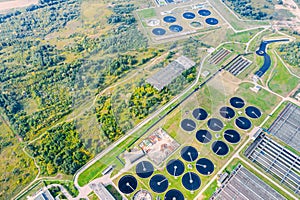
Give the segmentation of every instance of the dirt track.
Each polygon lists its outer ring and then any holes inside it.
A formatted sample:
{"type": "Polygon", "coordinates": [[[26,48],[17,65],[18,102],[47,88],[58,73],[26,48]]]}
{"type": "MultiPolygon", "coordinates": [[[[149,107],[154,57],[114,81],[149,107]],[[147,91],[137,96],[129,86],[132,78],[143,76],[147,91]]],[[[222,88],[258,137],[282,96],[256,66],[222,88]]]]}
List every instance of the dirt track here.
{"type": "Polygon", "coordinates": [[[292,18],[288,21],[284,21],[276,22],[279,24],[286,24],[288,26],[293,27],[293,29],[299,32],[300,32],[300,25],[299,27],[300,21],[300,9],[296,3],[292,0],[283,0],[283,5],[277,5],[276,4],[275,9],[282,9],[290,11],[295,17],[292,18]]]}

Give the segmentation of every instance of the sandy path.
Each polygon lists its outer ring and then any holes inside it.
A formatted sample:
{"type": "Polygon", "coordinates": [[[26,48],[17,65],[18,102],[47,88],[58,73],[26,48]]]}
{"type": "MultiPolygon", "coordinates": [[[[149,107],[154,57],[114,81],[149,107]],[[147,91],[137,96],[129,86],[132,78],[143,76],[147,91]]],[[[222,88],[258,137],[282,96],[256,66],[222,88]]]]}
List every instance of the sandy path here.
{"type": "Polygon", "coordinates": [[[293,14],[294,14],[296,18],[298,18],[299,21],[300,19],[300,10],[297,4],[292,0],[283,0],[283,5],[275,5],[275,8],[278,9],[283,9],[288,10],[293,14]]]}
{"type": "Polygon", "coordinates": [[[283,5],[275,5],[275,9],[282,9],[290,11],[295,17],[292,18],[288,21],[278,21],[277,24],[286,24],[286,25],[291,27],[295,30],[299,32],[300,32],[300,25],[299,27],[300,21],[300,9],[298,5],[292,0],[283,0],[283,5]]]}
{"type": "Polygon", "coordinates": [[[38,2],[38,0],[14,0],[12,1],[0,2],[0,11],[16,8],[19,8],[29,6],[33,4],[37,4],[38,2]]]}

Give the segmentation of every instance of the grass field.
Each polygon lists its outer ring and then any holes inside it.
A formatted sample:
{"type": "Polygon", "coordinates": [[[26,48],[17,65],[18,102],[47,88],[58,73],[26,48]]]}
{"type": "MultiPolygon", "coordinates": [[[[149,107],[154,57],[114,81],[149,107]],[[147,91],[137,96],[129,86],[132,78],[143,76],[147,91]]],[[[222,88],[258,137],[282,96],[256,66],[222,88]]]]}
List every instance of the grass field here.
{"type": "Polygon", "coordinates": [[[257,28],[257,29],[245,31],[243,32],[235,33],[232,29],[228,29],[228,31],[226,33],[227,41],[233,41],[241,43],[246,43],[251,39],[252,39],[253,36],[257,33],[263,30],[263,28],[257,28]]]}
{"type": "MultiPolygon", "coordinates": [[[[37,170],[32,159],[24,153],[22,149],[22,145],[19,140],[14,134],[10,128],[8,123],[2,115],[0,115],[0,128],[1,132],[0,139],[0,145],[1,149],[0,154],[1,164],[0,162],[1,174],[1,186],[0,199],[10,199],[19,192],[28,184],[34,179],[37,174],[37,170]]],[[[0,108],[0,113],[2,112],[0,108]]]]}
{"type": "Polygon", "coordinates": [[[269,37],[273,34],[272,30],[268,29],[267,29],[264,31],[252,40],[249,46],[248,51],[253,52],[254,52],[258,49],[261,42],[263,40],[269,39],[269,37]]]}
{"type": "Polygon", "coordinates": [[[249,20],[245,21],[242,20],[237,18],[227,6],[219,0],[209,0],[209,1],[214,7],[228,22],[233,28],[237,30],[241,30],[249,28],[253,28],[253,27],[269,25],[269,22],[265,21],[253,21],[249,20]]]}
{"type": "Polygon", "coordinates": [[[213,194],[216,190],[218,186],[217,185],[217,180],[213,181],[211,185],[203,192],[202,196],[203,200],[208,200],[213,194]]]}
{"type": "Polygon", "coordinates": [[[263,120],[272,110],[280,101],[281,99],[275,95],[270,93],[267,91],[262,89],[256,94],[250,90],[249,89],[249,88],[254,86],[253,84],[249,83],[242,83],[239,88],[237,92],[237,95],[242,96],[244,99],[248,104],[249,105],[253,105],[258,107],[262,112],[262,117],[258,119],[257,120],[256,125],[259,125],[263,120]],[[249,93],[252,93],[250,96],[249,93]]]}
{"type": "Polygon", "coordinates": [[[274,69],[273,73],[272,73],[270,81],[268,83],[269,88],[273,91],[283,96],[287,96],[300,82],[300,80],[296,77],[290,74],[289,72],[281,61],[278,57],[279,56],[275,55],[274,51],[271,52],[269,51],[271,57],[274,62],[275,58],[277,60],[275,61],[277,64],[274,69]]]}
{"type": "Polygon", "coordinates": [[[149,9],[145,9],[137,11],[138,14],[140,18],[144,19],[151,18],[156,16],[156,12],[154,8],[147,8],[149,9]]]}

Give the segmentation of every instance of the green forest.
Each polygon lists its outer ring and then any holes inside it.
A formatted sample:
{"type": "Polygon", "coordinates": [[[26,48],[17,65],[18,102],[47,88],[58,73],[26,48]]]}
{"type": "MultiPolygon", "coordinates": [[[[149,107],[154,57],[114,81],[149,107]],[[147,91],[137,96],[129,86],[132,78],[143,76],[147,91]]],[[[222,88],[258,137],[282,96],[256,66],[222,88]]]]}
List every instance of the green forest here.
{"type": "MultiPolygon", "coordinates": [[[[125,22],[120,22],[111,33],[111,37],[106,35],[99,38],[92,39],[80,34],[81,39],[65,46],[64,49],[59,49],[55,46],[48,43],[41,38],[64,25],[68,21],[79,15],[79,2],[75,1],[68,1],[57,4],[50,5],[25,12],[8,18],[0,24],[1,28],[8,34],[17,28],[14,26],[19,26],[21,19],[25,15],[28,21],[44,21],[48,16],[41,14],[49,10],[56,13],[69,16],[65,11],[77,13],[74,17],[66,19],[60,17],[50,21],[47,27],[52,27],[53,30],[45,32],[35,31],[38,30],[45,31],[44,27],[30,27],[42,24],[40,23],[35,23],[27,25],[26,31],[20,29],[20,33],[25,34],[21,37],[11,38],[0,43],[0,55],[2,64],[0,68],[2,89],[0,95],[0,105],[4,110],[14,131],[25,140],[35,137],[36,133],[46,127],[57,122],[73,110],[74,101],[79,102],[92,92],[100,90],[110,84],[129,70],[138,62],[133,56],[125,55],[117,55],[115,60],[110,56],[94,60],[89,60],[89,57],[101,51],[105,54],[110,54],[123,53],[131,49],[138,49],[147,47],[147,42],[134,26],[125,22]],[[29,102],[35,102],[35,107],[28,112],[25,105],[29,102]],[[81,59],[66,60],[66,57],[76,57],[81,57],[81,59]],[[124,33],[114,32],[119,30],[128,30],[124,33]],[[89,51],[88,58],[84,55],[89,51]],[[57,22],[62,19],[65,23],[57,22]],[[61,26],[55,26],[56,22],[61,26]],[[73,93],[76,88],[77,94],[73,93]]],[[[112,9],[119,15],[125,14],[132,17],[132,4],[125,5],[112,9]]]]}
{"type": "Polygon", "coordinates": [[[292,41],[294,42],[289,42],[291,43],[281,45],[278,49],[283,59],[289,64],[293,66],[299,67],[300,69],[300,42],[298,41],[292,41]]]}
{"type": "MultiPolygon", "coordinates": [[[[42,176],[54,176],[58,173],[69,175],[73,174],[100,150],[123,135],[160,106],[167,102],[195,79],[196,75],[196,68],[191,69],[183,74],[161,92],[157,91],[140,77],[134,84],[122,86],[115,91],[126,90],[129,95],[125,102],[117,93],[97,95],[104,89],[129,76],[133,71],[148,66],[151,61],[165,53],[166,49],[171,48],[169,44],[149,48],[148,39],[137,29],[137,22],[133,12],[146,2],[134,4],[128,1],[113,2],[107,7],[107,3],[88,0],[40,0],[39,4],[25,8],[10,11],[0,15],[0,88],[0,126],[8,127],[5,135],[1,136],[1,156],[8,156],[19,155],[13,162],[4,164],[6,172],[1,181],[0,198],[9,199],[32,181],[37,174],[38,170],[33,161],[37,164],[42,176]],[[101,132],[95,141],[100,141],[92,147],[87,145],[92,138],[89,132],[79,132],[78,128],[87,115],[93,115],[97,120],[96,128],[101,132]],[[89,111],[86,104],[95,100],[96,104],[89,111]],[[99,10],[103,11],[104,17],[99,18],[99,10]],[[75,116],[82,110],[86,110],[83,115],[75,116]],[[20,169],[21,165],[26,166],[26,170],[20,169]],[[18,161],[20,165],[14,165],[18,161]],[[95,8],[89,5],[94,4],[95,8]],[[34,159],[26,155],[31,155],[34,159]]],[[[184,50],[184,54],[191,55],[192,59],[197,58],[198,51],[195,43],[200,47],[204,44],[199,41],[186,42],[188,46],[184,50]]],[[[161,68],[173,59],[175,51],[164,60],[156,68],[161,68]]],[[[154,66],[149,72],[156,71],[154,66]]]]}
{"type": "Polygon", "coordinates": [[[252,4],[251,0],[227,0],[229,3],[230,7],[232,7],[234,11],[238,13],[242,16],[257,20],[260,20],[267,19],[268,14],[252,6],[252,4]]]}
{"type": "Polygon", "coordinates": [[[52,175],[58,172],[62,172],[67,175],[69,174],[73,175],[77,170],[87,162],[90,156],[89,152],[87,152],[79,138],[77,130],[74,122],[72,123],[63,123],[58,126],[47,131],[40,141],[36,144],[32,144],[28,145],[28,149],[32,156],[36,158],[40,167],[42,174],[52,175]]]}
{"type": "MultiPolygon", "coordinates": [[[[142,120],[157,109],[157,107],[163,105],[168,102],[170,98],[178,94],[191,82],[196,79],[196,68],[194,67],[185,72],[180,76],[173,81],[169,86],[165,88],[161,91],[158,91],[149,84],[143,80],[135,85],[132,89],[133,90],[128,99],[122,99],[120,95],[123,92],[117,92],[117,94],[105,96],[101,96],[97,101],[97,106],[95,107],[95,111],[99,125],[104,134],[110,139],[108,140],[114,141],[124,134],[127,131],[132,128],[142,120]]],[[[130,92],[130,87],[126,89],[130,92]]]]}
{"type": "Polygon", "coordinates": [[[64,123],[67,117],[81,107],[84,102],[92,100],[98,92],[115,82],[140,65],[147,62],[156,56],[155,48],[152,53],[147,53],[148,40],[136,28],[136,22],[131,11],[137,8],[130,4],[122,3],[110,8],[105,8],[110,14],[123,17],[120,21],[113,23],[109,22],[110,15],[103,21],[98,20],[91,24],[83,20],[83,12],[88,9],[86,1],[72,0],[41,0],[38,5],[32,6],[22,9],[10,11],[4,14],[0,14],[0,88],[0,106],[1,122],[0,126],[9,125],[9,131],[3,133],[1,137],[1,155],[8,157],[15,157],[13,161],[5,164],[5,172],[1,181],[0,198],[10,199],[15,195],[37,175],[37,170],[31,158],[26,156],[27,151],[33,156],[40,169],[43,176],[52,175],[58,173],[73,174],[94,155],[84,146],[81,136],[89,133],[78,133],[76,121],[64,123]],[[96,37],[91,37],[94,28],[100,27],[108,30],[104,33],[100,34],[96,37]],[[79,24],[71,34],[64,34],[64,30],[72,23],[79,24]],[[39,138],[28,147],[27,142],[39,138]],[[27,166],[24,170],[18,166],[27,166]]]}
{"type": "Polygon", "coordinates": [[[282,18],[283,12],[282,10],[275,10],[275,5],[278,4],[283,4],[282,0],[261,0],[263,1],[257,0],[221,0],[224,2],[233,10],[237,13],[243,17],[250,19],[257,20],[265,20],[276,19],[280,20],[281,16],[282,18]]]}

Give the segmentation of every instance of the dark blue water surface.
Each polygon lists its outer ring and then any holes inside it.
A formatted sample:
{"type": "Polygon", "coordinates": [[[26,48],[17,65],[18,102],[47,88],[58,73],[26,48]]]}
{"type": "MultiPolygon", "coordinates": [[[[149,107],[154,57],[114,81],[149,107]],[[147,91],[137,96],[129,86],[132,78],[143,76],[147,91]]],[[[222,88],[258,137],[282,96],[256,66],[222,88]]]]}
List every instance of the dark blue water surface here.
{"type": "Polygon", "coordinates": [[[186,19],[194,19],[195,18],[195,14],[191,12],[185,12],[184,14],[183,12],[183,17],[186,19]]]}
{"type": "Polygon", "coordinates": [[[231,108],[227,106],[223,106],[225,107],[221,107],[219,111],[219,112],[221,116],[227,119],[231,119],[232,118],[235,116],[235,111],[231,108]]]}
{"type": "Polygon", "coordinates": [[[236,130],[232,129],[229,129],[224,132],[224,136],[225,140],[229,142],[230,143],[238,143],[240,140],[241,139],[240,135],[236,130]]]}
{"type": "Polygon", "coordinates": [[[212,144],[212,148],[213,152],[219,156],[224,156],[229,152],[229,148],[227,144],[225,142],[221,141],[216,141],[212,144]]]}
{"type": "Polygon", "coordinates": [[[168,191],[165,196],[164,200],[184,200],[184,196],[183,195],[180,191],[175,189],[172,189],[168,191]]]}
{"type": "Polygon", "coordinates": [[[184,187],[188,190],[192,191],[196,190],[200,187],[201,183],[201,180],[199,176],[195,173],[191,172],[187,172],[187,173],[183,175],[182,179],[182,183],[184,187]]]}
{"type": "Polygon", "coordinates": [[[185,167],[182,161],[173,159],[169,161],[166,167],[169,174],[173,176],[179,176],[184,173],[185,167]]]}
{"type": "Polygon", "coordinates": [[[196,134],[196,139],[201,143],[205,143],[203,144],[208,143],[211,141],[212,137],[212,134],[207,130],[201,129],[197,131],[196,134]]]}
{"type": "Polygon", "coordinates": [[[220,131],[224,126],[223,122],[219,119],[215,118],[212,118],[208,120],[207,123],[208,126],[211,130],[216,131],[220,131]]]}
{"type": "Polygon", "coordinates": [[[230,100],[230,104],[235,108],[241,108],[245,106],[245,103],[243,99],[238,97],[232,97],[230,100]]]}
{"type": "Polygon", "coordinates": [[[235,122],[236,126],[240,128],[241,129],[245,130],[250,129],[252,125],[251,121],[247,118],[242,116],[241,116],[237,118],[236,118],[235,122]]]}
{"type": "Polygon", "coordinates": [[[206,9],[202,9],[198,11],[198,14],[202,16],[208,16],[212,13],[208,10],[206,9]]]}
{"type": "Polygon", "coordinates": [[[262,77],[269,68],[270,68],[271,64],[271,60],[270,56],[266,53],[267,45],[271,43],[278,42],[282,42],[289,41],[289,39],[279,39],[275,40],[272,40],[262,41],[259,48],[256,52],[257,55],[265,57],[264,58],[264,62],[260,69],[254,74],[258,76],[258,77],[262,77]]]}
{"type": "Polygon", "coordinates": [[[172,0],[166,0],[166,2],[170,4],[175,2],[172,0]]]}
{"type": "Polygon", "coordinates": [[[181,126],[183,130],[191,132],[189,131],[191,131],[195,130],[196,126],[196,124],[193,120],[189,119],[183,119],[181,122],[181,126]]]}
{"type": "Polygon", "coordinates": [[[163,18],[164,21],[168,23],[172,23],[176,22],[176,18],[172,16],[167,16],[163,18]]]}
{"type": "Polygon", "coordinates": [[[211,25],[216,25],[220,22],[216,19],[214,18],[208,18],[204,21],[208,24],[211,25]]]}
{"type": "Polygon", "coordinates": [[[181,32],[183,29],[183,27],[179,25],[172,25],[169,27],[170,31],[175,32],[181,32]]]}
{"type": "Polygon", "coordinates": [[[118,185],[120,191],[125,194],[129,194],[133,192],[137,187],[138,183],[135,177],[131,175],[126,175],[124,176],[119,180],[118,185]]]}
{"type": "Polygon", "coordinates": [[[153,34],[156,35],[161,36],[159,35],[164,35],[166,32],[166,30],[162,28],[154,28],[152,31],[153,34]]]}
{"type": "Polygon", "coordinates": [[[151,178],[149,183],[150,187],[153,191],[157,193],[161,193],[167,190],[169,184],[168,179],[164,176],[160,174],[157,174],[155,175],[151,178]]]}
{"type": "Polygon", "coordinates": [[[200,120],[205,120],[207,118],[208,114],[203,108],[197,108],[193,110],[192,115],[193,115],[195,119],[200,120]]]}
{"type": "Polygon", "coordinates": [[[196,150],[197,149],[191,146],[185,146],[181,151],[181,156],[184,160],[188,162],[192,162],[196,160],[198,156],[198,151],[196,150]]]}
{"type": "Polygon", "coordinates": [[[256,119],[256,118],[260,118],[262,114],[260,110],[256,107],[252,106],[250,106],[245,109],[245,113],[250,117],[256,119]]]}
{"type": "Polygon", "coordinates": [[[211,175],[209,174],[213,173],[214,169],[214,164],[209,159],[205,158],[203,158],[199,159],[196,163],[196,168],[199,173],[203,175],[211,175]]]}
{"type": "Polygon", "coordinates": [[[136,173],[139,177],[143,178],[147,178],[151,176],[153,174],[154,170],[154,168],[152,164],[148,161],[143,161],[139,163],[138,163],[136,167],[136,173]]]}

